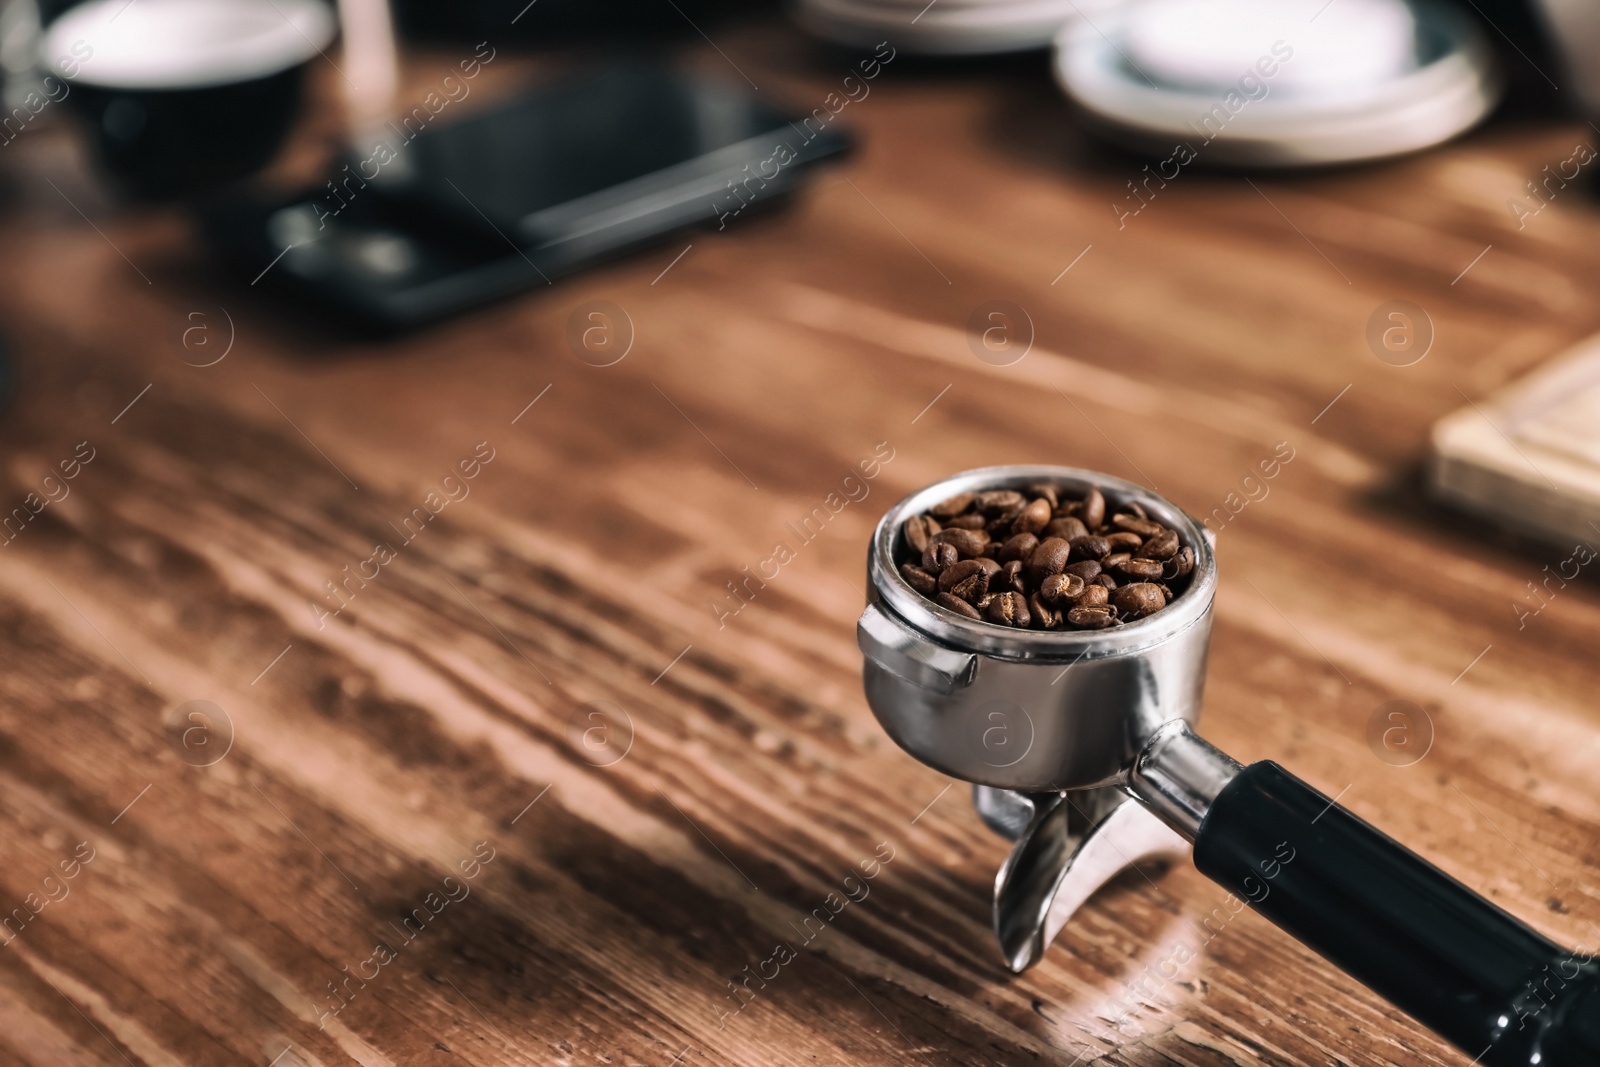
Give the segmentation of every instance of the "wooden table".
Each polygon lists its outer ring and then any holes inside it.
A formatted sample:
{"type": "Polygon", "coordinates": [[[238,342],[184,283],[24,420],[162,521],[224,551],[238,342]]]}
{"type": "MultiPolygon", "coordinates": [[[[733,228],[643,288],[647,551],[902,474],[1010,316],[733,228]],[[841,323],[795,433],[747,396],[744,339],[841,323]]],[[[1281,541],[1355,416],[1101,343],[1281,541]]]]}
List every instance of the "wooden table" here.
{"type": "MultiPolygon", "coordinates": [[[[895,60],[843,114],[863,148],[781,214],[705,233],[400,341],[361,344],[279,315],[246,285],[217,277],[176,215],[115,207],[98,189],[64,128],[6,147],[0,311],[25,375],[3,427],[8,511],[80,446],[93,457],[4,547],[0,890],[13,918],[0,959],[0,1062],[37,1064],[1076,1064],[1467,1064],[1461,1056],[1251,913],[1240,915],[1173,977],[1147,977],[1225,896],[1190,868],[1122,878],[1088,905],[1034,971],[1008,976],[989,932],[989,886],[1008,846],[978,823],[965,792],[885,739],[861,698],[855,632],[870,525],[905,492],[965,467],[1018,461],[1075,464],[1143,481],[1198,515],[1212,515],[1281,441],[1295,458],[1224,526],[1205,732],[1241,759],[1274,758],[1554,937],[1593,949],[1600,938],[1596,678],[1600,601],[1589,578],[1571,584],[1520,631],[1513,603],[1570,549],[1509,542],[1418,500],[1429,424],[1599,327],[1600,225],[1576,184],[1520,230],[1505,201],[1593,132],[1582,123],[1496,124],[1438,152],[1374,167],[1301,176],[1183,173],[1121,227],[1112,209],[1143,163],[1100,150],[1076,129],[1038,61],[941,71],[895,60]],[[736,1013],[728,984],[761,966],[861,860],[888,857],[870,887],[736,1013]],[[1395,368],[1367,349],[1368,316],[1394,298],[1425,307],[1438,337],[1421,363],[1395,368]],[[636,340],[615,366],[581,362],[564,340],[574,310],[603,299],[627,311],[636,340]],[[1036,339],[1022,361],[998,367],[974,357],[968,317],[991,299],[1026,308],[1036,339]],[[1421,763],[1394,767],[1368,747],[1369,721],[1396,698],[1425,708],[1436,736],[1421,763]],[[809,543],[788,532],[876,449],[893,458],[809,543]],[[796,555],[735,614],[727,588],[781,543],[796,555]],[[174,338],[196,324],[223,342],[231,316],[233,347],[215,366],[188,366],[174,338]]],[[[839,87],[851,61],[801,48],[792,29],[758,22],[684,45],[685,61],[808,109],[839,87]]],[[[410,57],[407,90],[424,91],[458,58],[447,48],[410,57]]],[[[335,73],[322,70],[308,144],[334,127],[335,73]]]]}

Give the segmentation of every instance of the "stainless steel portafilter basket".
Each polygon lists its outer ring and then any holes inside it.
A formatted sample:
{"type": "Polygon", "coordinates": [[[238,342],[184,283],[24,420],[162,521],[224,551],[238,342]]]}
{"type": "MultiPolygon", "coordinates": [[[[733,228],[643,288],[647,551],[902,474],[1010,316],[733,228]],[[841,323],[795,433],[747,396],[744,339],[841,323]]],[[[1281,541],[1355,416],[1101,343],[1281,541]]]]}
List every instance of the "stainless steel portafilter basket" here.
{"type": "Polygon", "coordinates": [[[974,786],[974,805],[987,825],[1015,842],[994,886],[994,925],[1006,964],[1017,972],[1034,964],[1080,904],[1125,866],[1148,859],[1192,854],[1199,870],[1488,1067],[1600,1066],[1600,963],[1585,953],[1567,951],[1429,864],[1269,760],[1244,767],[1197,736],[1217,571],[1210,533],[1169,501],[1132,483],[1096,472],[1056,466],[1001,466],[963,472],[914,493],[890,509],[874,530],[868,557],[869,597],[858,626],[867,701],[888,734],[914,758],[974,786]],[[958,615],[917,593],[899,572],[904,521],[960,493],[1044,484],[1076,497],[1099,488],[1110,513],[1134,503],[1177,534],[1196,559],[1187,586],[1163,609],[1134,622],[1095,631],[1020,630],[958,615]]]}
{"type": "Polygon", "coordinates": [[[1077,790],[1117,784],[1160,726],[1175,720],[1194,723],[1200,710],[1216,576],[1212,546],[1202,527],[1165,500],[1133,484],[1092,472],[1055,467],[1017,466],[969,471],[915,493],[891,509],[876,527],[869,556],[870,600],[858,626],[868,701],[889,735],[916,758],[950,775],[980,785],[1023,792],[1077,790]],[[991,489],[1022,489],[1044,481],[1079,496],[1096,487],[1114,504],[1140,503],[1152,517],[1173,529],[1197,557],[1189,588],[1166,608],[1136,623],[1099,631],[1046,631],[1017,629],[969,619],[946,610],[913,589],[902,576],[895,558],[904,521],[959,493],[991,489]]]}

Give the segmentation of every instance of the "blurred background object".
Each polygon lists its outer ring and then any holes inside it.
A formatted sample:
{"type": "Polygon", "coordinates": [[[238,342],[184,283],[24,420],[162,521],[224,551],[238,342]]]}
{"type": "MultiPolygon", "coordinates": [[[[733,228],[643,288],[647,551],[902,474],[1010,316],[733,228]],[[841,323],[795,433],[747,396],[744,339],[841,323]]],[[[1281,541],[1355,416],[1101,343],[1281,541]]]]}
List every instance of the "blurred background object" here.
{"type": "MultiPolygon", "coordinates": [[[[338,0],[342,35],[337,62],[330,56],[335,14],[322,0],[44,0],[44,29],[34,0],[11,0],[0,17],[0,53],[9,99],[60,100],[82,115],[98,164],[131,198],[195,206],[217,256],[249,281],[350,321],[388,328],[417,325],[570,273],[690,225],[721,228],[789,194],[814,162],[843,153],[849,142],[829,108],[790,112],[738,87],[680,80],[658,56],[678,38],[705,38],[703,25],[731,11],[718,0],[666,4],[541,0],[514,11],[486,0],[447,5],[393,0],[338,0]],[[316,58],[336,72],[345,110],[318,189],[249,181],[275,159],[299,113],[307,63],[316,58]],[[573,52],[577,67],[636,71],[507,93],[481,114],[445,108],[472,90],[468,75],[516,44],[573,52]],[[449,42],[470,52],[441,86],[401,103],[396,31],[410,38],[449,42]]],[[[1192,164],[1265,168],[1354,162],[1414,151],[1455,137],[1487,116],[1505,85],[1483,22],[1529,64],[1524,28],[1537,22],[1526,8],[1502,30],[1507,0],[1472,13],[1443,0],[796,0],[793,17],[820,40],[887,60],[902,50],[935,58],[1037,52],[1054,44],[1054,73],[1082,126],[1120,147],[1157,155],[1159,181],[1192,164]]],[[[1544,13],[1562,27],[1584,17],[1557,0],[1544,13]]]]}
{"type": "Polygon", "coordinates": [[[1585,341],[1512,384],[1441,419],[1434,427],[1428,472],[1431,491],[1442,502],[1486,518],[1499,526],[1552,543],[1588,542],[1600,536],[1600,336],[1585,341]]]}
{"type": "MultiPolygon", "coordinates": [[[[506,42],[505,30],[533,14],[532,3],[471,48],[435,88],[402,105],[393,25],[386,0],[339,0],[343,39],[338,63],[326,54],[334,34],[333,10],[317,0],[94,0],[68,8],[46,26],[41,49],[69,106],[83,115],[96,160],[122,191],[139,200],[185,202],[197,209],[215,252],[253,286],[277,265],[265,287],[364,327],[411,326],[539,284],[690,225],[726,225],[787,195],[815,162],[843,153],[850,141],[828,110],[811,115],[762,103],[743,89],[683,78],[650,61],[617,63],[614,42],[594,58],[603,73],[554,88],[532,87],[465,114],[458,107],[506,42]],[[287,192],[240,184],[274,159],[299,111],[305,64],[319,57],[337,71],[345,107],[343,130],[321,188],[287,192]]],[[[535,17],[568,33],[609,25],[615,9],[600,19],[556,7],[535,17]]],[[[27,9],[18,9],[13,51],[25,55],[32,37],[27,9]]],[[[458,32],[472,26],[471,10],[451,23],[458,32]]]]}
{"type": "Polygon", "coordinates": [[[1532,0],[1532,4],[1561,61],[1561,65],[1577,99],[1575,103],[1587,115],[1600,115],[1600,5],[1588,0],[1532,0]]]}
{"type": "Polygon", "coordinates": [[[1404,0],[1265,0],[1144,0],[1132,5],[1122,29],[1129,65],[1169,86],[1200,90],[1233,89],[1242,75],[1268,76],[1259,71],[1260,58],[1277,43],[1282,66],[1270,76],[1274,87],[1290,93],[1364,94],[1418,67],[1419,37],[1425,39],[1431,11],[1416,9],[1404,0]]]}
{"type": "Polygon", "coordinates": [[[352,139],[355,148],[381,134],[377,131],[391,115],[399,80],[399,72],[394,29],[388,0],[338,0],[345,87],[352,139]]]}
{"type": "Polygon", "coordinates": [[[282,145],[301,103],[305,64],[332,42],[335,26],[330,10],[318,0],[94,0],[70,9],[47,26],[41,50],[47,67],[71,85],[63,97],[83,116],[100,165],[132,196],[151,200],[175,199],[205,191],[255,172],[272,159],[282,145]]]}
{"type": "Polygon", "coordinates": [[[26,107],[25,101],[30,93],[42,93],[45,89],[40,63],[40,47],[41,27],[38,8],[34,0],[8,0],[0,5],[0,104],[8,114],[15,108],[26,107]]]}
{"type": "Polygon", "coordinates": [[[452,0],[446,4],[433,0],[391,0],[395,21],[403,35],[411,40],[471,43],[491,35],[495,41],[527,46],[592,45],[604,48],[662,41],[731,13],[751,10],[753,5],[732,0],[673,0],[669,3],[652,0],[515,0],[452,0]]]}
{"type": "Polygon", "coordinates": [[[848,47],[863,48],[884,39],[909,53],[936,56],[967,56],[1015,52],[1046,47],[1066,24],[1092,20],[1118,6],[1122,0],[898,0],[797,0],[794,10],[797,22],[820,38],[848,47]]]}
{"type": "Polygon", "coordinates": [[[16,395],[18,386],[17,375],[17,367],[12,351],[10,339],[0,333],[0,415],[4,414],[11,405],[16,395]]]}
{"type": "Polygon", "coordinates": [[[205,227],[213,246],[246,277],[274,264],[272,284],[293,298],[361,326],[382,329],[410,327],[553,280],[693,225],[721,229],[790,195],[814,165],[840,156],[851,146],[847,132],[818,116],[780,110],[739,89],[677,75],[655,64],[616,64],[595,74],[523,92],[466,117],[433,125],[421,107],[355,152],[326,187],[283,198],[240,197],[210,206],[205,227]]]}
{"type": "Polygon", "coordinates": [[[1135,149],[1176,155],[1183,166],[1197,159],[1234,165],[1291,166],[1354,162],[1413,151],[1447,140],[1482,120],[1500,97],[1501,83],[1487,42],[1477,24],[1451,6],[1424,0],[1138,0],[1094,23],[1070,26],[1057,42],[1056,71],[1062,87],[1100,132],[1135,149]]]}

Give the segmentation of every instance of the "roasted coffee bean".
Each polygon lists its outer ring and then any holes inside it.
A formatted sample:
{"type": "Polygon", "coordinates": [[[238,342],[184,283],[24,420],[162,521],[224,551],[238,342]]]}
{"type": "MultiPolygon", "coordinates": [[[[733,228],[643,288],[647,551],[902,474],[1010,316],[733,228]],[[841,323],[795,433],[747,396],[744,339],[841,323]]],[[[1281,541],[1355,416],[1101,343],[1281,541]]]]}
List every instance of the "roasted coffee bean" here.
{"type": "Polygon", "coordinates": [[[941,591],[951,592],[955,585],[976,575],[985,574],[985,583],[989,580],[981,559],[963,560],[945,568],[938,574],[938,586],[941,591]]]}
{"type": "Polygon", "coordinates": [[[1133,558],[1125,561],[1113,568],[1115,575],[1132,582],[1152,582],[1159,579],[1163,572],[1163,564],[1156,560],[1133,558]]]}
{"type": "Polygon", "coordinates": [[[1047,524],[1043,533],[1046,537],[1059,537],[1065,540],[1070,541],[1080,537],[1087,536],[1089,532],[1081,520],[1075,517],[1057,517],[1047,524]]]}
{"type": "Polygon", "coordinates": [[[906,583],[952,612],[1000,625],[1027,627],[1037,630],[1100,629],[1157,612],[1187,589],[1197,560],[1196,552],[1134,501],[1111,505],[1097,488],[1081,496],[1055,485],[1037,484],[1025,490],[995,489],[959,494],[905,521],[896,556],[906,583]]]}
{"type": "Polygon", "coordinates": [[[996,517],[1014,509],[1024,506],[1028,501],[1020,492],[1013,490],[994,490],[977,493],[974,506],[991,517],[996,517]]]}
{"type": "Polygon", "coordinates": [[[1072,562],[1088,559],[1099,560],[1108,554],[1110,550],[1109,545],[1105,538],[1091,534],[1073,540],[1070,544],[1072,551],[1072,562]]]}
{"type": "Polygon", "coordinates": [[[922,569],[934,575],[940,574],[943,570],[957,562],[961,556],[955,545],[936,541],[930,543],[922,555],[922,569]]]}
{"type": "Polygon", "coordinates": [[[1195,567],[1195,557],[1194,550],[1188,546],[1184,546],[1179,552],[1166,562],[1163,577],[1169,580],[1180,579],[1188,576],[1195,567]]]}
{"type": "Polygon", "coordinates": [[[1140,516],[1120,513],[1113,517],[1112,524],[1120,529],[1131,532],[1141,537],[1153,537],[1165,532],[1165,528],[1140,516]]]}
{"type": "Polygon", "coordinates": [[[960,493],[928,509],[928,513],[938,519],[943,519],[956,516],[966,511],[976,497],[974,493],[960,493]]]}
{"type": "Polygon", "coordinates": [[[925,551],[932,536],[940,532],[942,528],[938,521],[927,515],[919,515],[907,520],[904,529],[905,540],[914,553],[919,556],[925,551]]]}
{"type": "Polygon", "coordinates": [[[996,596],[988,606],[986,616],[991,622],[1016,627],[1025,627],[1029,624],[1030,616],[1026,598],[1021,593],[1009,592],[996,596]]]}
{"type": "Polygon", "coordinates": [[[974,574],[953,586],[948,592],[970,603],[976,604],[982,601],[988,592],[989,576],[985,571],[974,574]]]}
{"type": "Polygon", "coordinates": [[[1036,585],[1052,574],[1061,573],[1069,560],[1071,549],[1068,543],[1058,538],[1049,538],[1039,543],[1029,558],[1026,570],[1028,580],[1036,585]]]}
{"type": "Polygon", "coordinates": [[[1160,560],[1167,560],[1173,557],[1180,549],[1180,541],[1176,532],[1164,528],[1161,533],[1148,538],[1136,554],[1142,557],[1160,560]]]}
{"type": "Polygon", "coordinates": [[[1109,604],[1090,607],[1074,607],[1067,612],[1066,619],[1071,626],[1082,629],[1103,629],[1116,624],[1117,620],[1114,610],[1109,604]]]}
{"type": "Polygon", "coordinates": [[[1098,529],[1104,523],[1105,513],[1105,499],[1098,489],[1092,489],[1084,496],[1079,517],[1091,532],[1098,529]]]}
{"type": "Polygon", "coordinates": [[[1128,620],[1140,618],[1158,611],[1167,604],[1161,590],[1157,585],[1141,582],[1124,586],[1115,591],[1112,602],[1117,608],[1121,618],[1128,620]]]}
{"type": "Polygon", "coordinates": [[[1063,600],[1074,600],[1081,595],[1086,587],[1084,579],[1077,574],[1059,573],[1045,578],[1039,588],[1039,594],[1047,603],[1056,604],[1063,600]]]}
{"type": "Polygon", "coordinates": [[[918,592],[926,596],[933,596],[938,590],[936,577],[921,567],[908,563],[901,566],[901,573],[908,583],[918,592]]]}
{"type": "Polygon", "coordinates": [[[1139,535],[1126,531],[1119,531],[1105,536],[1112,553],[1124,552],[1135,553],[1142,547],[1143,540],[1139,535]]]}
{"type": "Polygon", "coordinates": [[[1050,502],[1040,497],[1021,510],[1012,523],[1012,529],[1018,533],[1029,533],[1037,535],[1051,521],[1052,511],[1050,502]]]}
{"type": "Polygon", "coordinates": [[[955,546],[963,559],[969,559],[982,555],[984,547],[989,541],[988,535],[980,530],[969,530],[960,528],[952,529],[947,528],[931,538],[930,543],[946,543],[955,546]]]}
{"type": "Polygon", "coordinates": [[[1005,541],[1000,550],[999,560],[1004,563],[1014,560],[1027,560],[1039,543],[1039,539],[1034,533],[1018,533],[1005,541]]]}
{"type": "Polygon", "coordinates": [[[948,610],[971,619],[979,620],[983,617],[972,605],[948,592],[940,592],[937,596],[937,603],[948,610]]]}
{"type": "Polygon", "coordinates": [[[1102,564],[1096,560],[1083,560],[1068,565],[1065,569],[1064,573],[1076,574],[1088,582],[1097,577],[1102,571],[1102,564]]]}

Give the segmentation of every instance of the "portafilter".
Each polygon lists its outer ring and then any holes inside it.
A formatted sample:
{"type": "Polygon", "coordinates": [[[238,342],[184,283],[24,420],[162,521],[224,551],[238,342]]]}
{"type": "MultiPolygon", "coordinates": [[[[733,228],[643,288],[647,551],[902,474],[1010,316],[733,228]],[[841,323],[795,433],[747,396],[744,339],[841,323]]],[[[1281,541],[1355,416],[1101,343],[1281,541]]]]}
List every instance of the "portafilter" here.
{"type": "Polygon", "coordinates": [[[963,472],[911,494],[882,516],[868,549],[869,601],[857,625],[868,704],[888,734],[913,757],[973,786],[974,804],[984,823],[1015,842],[994,883],[994,926],[1006,964],[1017,973],[1037,962],[1074,910],[1130,863],[1192,851],[1195,867],[1280,927],[1447,1039],[1485,1067],[1594,1067],[1600,1063],[1600,963],[1587,953],[1566,950],[1407,849],[1270,760],[1242,766],[1193,732],[1200,711],[1217,571],[1210,532],[1172,503],[1132,483],[1100,473],[1058,466],[1003,466],[963,472]],[[959,494],[1043,485],[1080,497],[1098,488],[1111,512],[1137,504],[1194,554],[1187,585],[1161,611],[1099,631],[1021,629],[964,617],[921,595],[903,576],[905,521],[959,494]]]}

